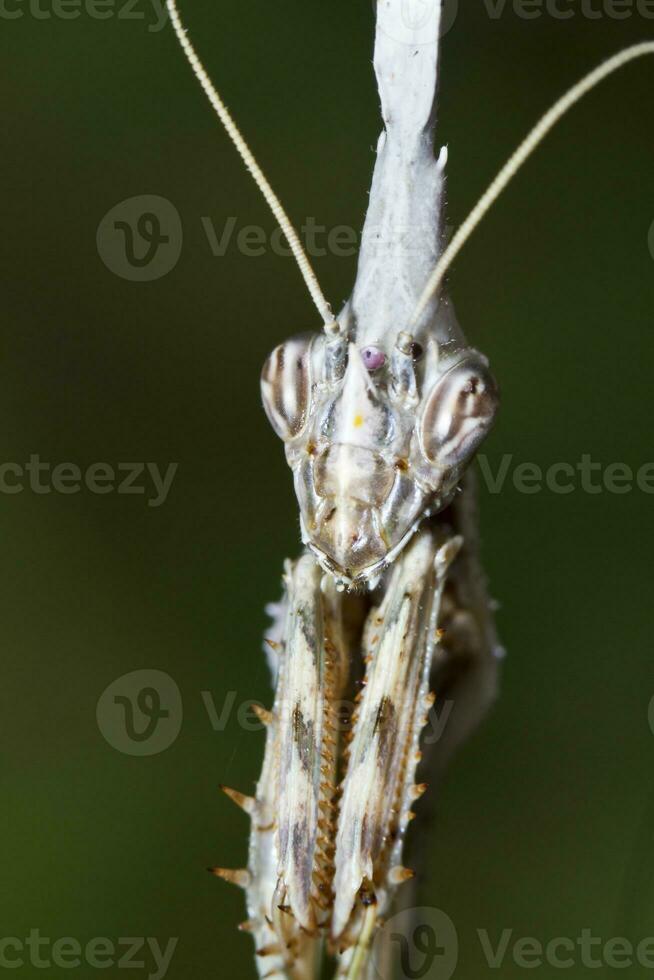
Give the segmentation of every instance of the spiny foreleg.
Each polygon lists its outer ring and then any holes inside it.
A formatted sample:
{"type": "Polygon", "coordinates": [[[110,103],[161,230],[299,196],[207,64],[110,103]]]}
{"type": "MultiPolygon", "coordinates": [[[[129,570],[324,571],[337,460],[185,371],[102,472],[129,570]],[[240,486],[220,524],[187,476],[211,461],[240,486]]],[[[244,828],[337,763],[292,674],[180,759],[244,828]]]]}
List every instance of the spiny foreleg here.
{"type": "Polygon", "coordinates": [[[415,772],[420,758],[419,741],[433,698],[428,684],[433,653],[438,642],[437,623],[441,597],[449,566],[462,542],[429,525],[414,538],[392,568],[379,608],[371,610],[364,634],[363,651],[367,670],[355,717],[341,800],[336,841],[332,940],[341,957],[338,976],[356,978],[370,975],[368,952],[380,917],[387,914],[397,887],[413,875],[402,866],[403,843],[413,804],[424,788],[415,784],[415,772]]]}
{"type": "Polygon", "coordinates": [[[337,593],[332,579],[326,576],[312,556],[306,553],[289,571],[289,605],[286,626],[286,647],[278,684],[280,739],[280,753],[277,770],[278,792],[276,843],[278,854],[276,901],[308,933],[314,932],[325,923],[331,904],[337,744],[337,729],[334,706],[341,693],[347,668],[342,613],[342,597],[337,593]]]}
{"type": "Polygon", "coordinates": [[[294,563],[286,563],[284,579],[285,593],[281,603],[269,608],[275,618],[266,642],[276,687],[273,711],[259,713],[267,728],[264,763],[254,800],[228,790],[229,795],[247,809],[252,819],[248,868],[241,872],[216,872],[245,886],[249,918],[243,927],[254,935],[260,976],[276,980],[312,980],[318,974],[324,924],[329,916],[332,898],[335,778],[337,753],[337,729],[333,709],[345,682],[348,662],[342,608],[344,600],[311,555],[306,554],[294,563]]]}

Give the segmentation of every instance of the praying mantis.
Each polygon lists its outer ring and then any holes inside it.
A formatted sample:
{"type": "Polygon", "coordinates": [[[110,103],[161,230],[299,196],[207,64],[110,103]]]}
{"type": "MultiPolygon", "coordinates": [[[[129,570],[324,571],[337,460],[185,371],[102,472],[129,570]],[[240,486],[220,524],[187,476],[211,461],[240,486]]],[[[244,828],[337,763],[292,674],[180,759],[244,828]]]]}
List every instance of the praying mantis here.
{"type": "Polygon", "coordinates": [[[248,917],[241,927],[253,935],[259,974],[272,980],[311,980],[321,975],[323,956],[334,956],[337,977],[358,980],[379,976],[384,950],[374,960],[370,952],[401,888],[414,877],[403,861],[413,804],[428,788],[419,779],[422,732],[432,707],[450,699],[455,711],[430,765],[441,766],[494,700],[501,654],[479,553],[474,477],[469,465],[496,418],[500,395],[486,357],[468,344],[443,289],[444,277],[463,244],[520,167],[566,111],[614,70],[654,50],[652,41],[628,48],[595,69],[557,102],[521,144],[445,248],[442,201],[448,152],[433,153],[441,2],[432,0],[429,42],[414,40],[406,10],[419,0],[378,0],[375,63],[383,119],[354,292],[337,317],[332,313],[289,218],[204,69],[180,21],[175,0],[167,0],[171,22],[191,67],[284,233],[323,323],[323,331],[286,340],[271,353],[261,373],[263,407],[286,452],[299,509],[303,553],[284,567],[282,601],[275,605],[267,646],[276,691],[271,711],[258,711],[267,731],[263,766],[254,797],[222,787],[251,818],[248,868],[210,870],[245,889],[248,917]],[[409,249],[399,231],[411,231],[409,249]]]}

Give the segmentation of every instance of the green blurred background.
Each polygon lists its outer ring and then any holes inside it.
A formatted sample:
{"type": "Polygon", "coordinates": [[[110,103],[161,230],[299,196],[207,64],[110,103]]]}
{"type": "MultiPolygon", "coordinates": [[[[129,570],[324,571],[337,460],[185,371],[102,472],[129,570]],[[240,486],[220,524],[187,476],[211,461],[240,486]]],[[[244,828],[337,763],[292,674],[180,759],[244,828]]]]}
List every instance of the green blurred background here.
{"type": "MultiPolygon", "coordinates": [[[[259,406],[258,374],[269,348],[318,321],[295,266],[282,256],[212,255],[201,219],[210,216],[219,234],[228,217],[272,231],[273,221],[213,116],[168,28],[154,31],[159,15],[141,0],[127,18],[111,17],[45,18],[8,0],[0,37],[2,152],[2,327],[0,343],[0,461],[25,462],[32,453],[55,463],[177,462],[178,471],[165,505],[148,508],[147,495],[0,493],[2,606],[2,936],[92,937],[180,937],[167,977],[254,976],[250,939],[234,930],[243,915],[242,894],[205,874],[207,864],[242,865],[246,856],[247,821],[216,789],[222,781],[250,791],[262,757],[263,737],[238,723],[236,707],[251,698],[269,701],[269,682],[261,646],[265,603],[279,595],[282,560],[299,551],[296,509],[283,453],[259,406]],[[185,709],[180,735],[167,750],[145,758],[125,755],[106,741],[96,723],[97,700],[113,680],[142,668],[164,670],[178,685],[185,709]],[[113,274],[97,255],[96,230],[105,212],[126,198],[159,194],[176,206],[185,232],[180,260],[167,276],[136,283],[113,274]],[[221,711],[231,691],[236,703],[222,732],[213,728],[205,703],[221,711]]],[[[654,740],[647,717],[654,686],[652,663],[652,535],[654,498],[643,493],[520,494],[509,481],[501,494],[482,494],[484,551],[507,653],[500,703],[454,764],[440,799],[422,898],[452,916],[462,945],[456,980],[524,975],[508,953],[501,971],[489,971],[476,934],[575,938],[585,926],[602,938],[654,936],[654,740]]],[[[647,238],[654,216],[651,58],[627,68],[575,110],[530,163],[458,260],[450,281],[461,323],[491,359],[503,391],[503,411],[486,451],[494,469],[503,453],[544,466],[589,454],[602,464],[651,462],[654,269],[647,238]]],[[[295,220],[361,228],[380,123],[371,65],[374,10],[370,2],[187,0],[182,11],[204,58],[295,220]]],[[[449,146],[449,221],[456,226],[537,116],[579,75],[622,46],[654,35],[654,22],[641,16],[526,20],[507,8],[493,20],[482,2],[466,2],[443,42],[439,140],[449,146]]],[[[356,259],[331,255],[315,262],[324,288],[336,308],[352,288],[356,259]]],[[[148,976],[147,967],[104,970],[104,976],[148,976]]],[[[95,977],[97,970],[83,966],[50,974],[95,977]]],[[[26,959],[18,978],[44,975],[26,959]]],[[[583,966],[578,960],[573,975],[613,975],[583,966]]],[[[535,975],[558,976],[560,971],[544,964],[535,975]]]]}

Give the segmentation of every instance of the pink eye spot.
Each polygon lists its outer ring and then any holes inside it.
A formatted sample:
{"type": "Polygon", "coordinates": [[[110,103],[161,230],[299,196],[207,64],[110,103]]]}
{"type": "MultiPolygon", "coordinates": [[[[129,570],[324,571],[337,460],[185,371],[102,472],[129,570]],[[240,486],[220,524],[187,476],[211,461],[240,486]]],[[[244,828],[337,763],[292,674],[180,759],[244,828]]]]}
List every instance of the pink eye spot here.
{"type": "Polygon", "coordinates": [[[386,361],[386,355],[378,347],[370,346],[365,348],[360,352],[365,366],[368,371],[375,371],[382,367],[386,361]]]}

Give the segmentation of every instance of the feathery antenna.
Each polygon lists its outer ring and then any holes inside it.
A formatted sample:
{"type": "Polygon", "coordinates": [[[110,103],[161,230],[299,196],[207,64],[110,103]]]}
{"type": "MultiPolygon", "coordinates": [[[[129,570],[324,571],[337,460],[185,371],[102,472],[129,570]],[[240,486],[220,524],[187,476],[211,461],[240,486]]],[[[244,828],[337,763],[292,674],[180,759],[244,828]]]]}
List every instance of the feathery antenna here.
{"type": "Polygon", "coordinates": [[[176,0],[167,0],[167,9],[177,38],[191,67],[215,112],[262,194],[286,238],[314,303],[318,310],[329,332],[335,332],[338,328],[330,306],[323,294],[314,271],[292,223],[285,210],[246,142],[227,107],[213,84],[193,46],[182,23],[177,9],[176,0]]]}
{"type": "Polygon", "coordinates": [[[654,54],[654,42],[643,42],[625,49],[601,64],[581,80],[559,99],[541,119],[513,154],[455,234],[439,260],[429,278],[410,321],[409,330],[416,325],[432,298],[438,291],[449,268],[461,249],[493,204],[530,156],[565,113],[608,76],[631,61],[647,54],[654,54]]]}

